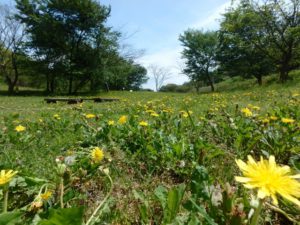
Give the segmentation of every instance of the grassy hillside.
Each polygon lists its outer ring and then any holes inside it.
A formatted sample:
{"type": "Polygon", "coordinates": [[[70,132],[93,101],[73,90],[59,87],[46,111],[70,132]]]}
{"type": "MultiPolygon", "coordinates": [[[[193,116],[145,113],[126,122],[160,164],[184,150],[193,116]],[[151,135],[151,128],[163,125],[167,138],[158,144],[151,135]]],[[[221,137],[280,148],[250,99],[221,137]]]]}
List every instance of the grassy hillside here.
{"type": "MultiPolygon", "coordinates": [[[[85,207],[84,213],[86,220],[103,200],[104,205],[98,213],[99,224],[186,224],[190,221],[197,220],[207,224],[231,224],[236,217],[245,224],[251,208],[251,199],[258,191],[250,191],[235,181],[234,177],[241,174],[235,160],[240,159],[247,161],[247,155],[251,155],[256,160],[274,155],[277,162],[289,166],[294,173],[300,170],[300,84],[294,81],[299,78],[294,74],[295,80],[284,85],[275,83],[266,84],[262,87],[255,86],[251,80],[238,82],[226,81],[218,87],[228,91],[200,94],[184,94],[141,92],[121,92],[99,93],[100,96],[120,98],[120,102],[106,103],[94,103],[89,101],[76,105],[69,105],[64,103],[44,104],[43,97],[21,96],[14,97],[6,96],[0,97],[0,168],[17,170],[18,174],[11,184],[10,191],[9,210],[18,209],[22,212],[21,224],[30,224],[35,215],[51,220],[47,213],[51,209],[59,210],[62,205],[68,208],[85,207]],[[50,197],[42,201],[42,206],[33,206],[47,189],[52,192],[50,197]],[[95,155],[95,147],[101,148],[101,154],[95,155]],[[63,193],[61,187],[62,181],[65,188],[63,193]]],[[[269,205],[273,203],[270,197],[266,197],[262,219],[275,224],[288,224],[289,219],[269,205]]],[[[289,218],[298,222],[300,213],[298,207],[284,198],[279,197],[279,208],[289,213],[289,218]]]]}

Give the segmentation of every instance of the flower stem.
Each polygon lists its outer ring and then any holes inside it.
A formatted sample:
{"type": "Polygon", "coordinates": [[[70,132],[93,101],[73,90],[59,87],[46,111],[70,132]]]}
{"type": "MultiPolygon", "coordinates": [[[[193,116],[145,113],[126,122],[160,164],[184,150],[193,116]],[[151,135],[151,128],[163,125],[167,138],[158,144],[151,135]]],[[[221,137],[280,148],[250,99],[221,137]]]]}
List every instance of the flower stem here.
{"type": "Polygon", "coordinates": [[[64,197],[64,181],[63,176],[60,181],[60,204],[61,208],[64,208],[63,195],[64,197]]]}
{"type": "Polygon", "coordinates": [[[108,178],[110,182],[110,189],[109,191],[103,200],[94,211],[93,213],[86,223],[86,225],[94,224],[96,220],[100,217],[101,213],[101,211],[100,210],[111,194],[112,192],[113,186],[113,182],[111,178],[108,173],[105,173],[105,174],[108,178]]]}
{"type": "Polygon", "coordinates": [[[3,190],[4,199],[3,202],[3,213],[6,213],[7,211],[8,197],[8,190],[3,190]]]}
{"type": "Polygon", "coordinates": [[[263,203],[262,200],[259,200],[259,204],[255,211],[251,221],[251,224],[249,225],[257,225],[259,221],[260,214],[262,209],[263,204],[261,203],[263,203]]]}

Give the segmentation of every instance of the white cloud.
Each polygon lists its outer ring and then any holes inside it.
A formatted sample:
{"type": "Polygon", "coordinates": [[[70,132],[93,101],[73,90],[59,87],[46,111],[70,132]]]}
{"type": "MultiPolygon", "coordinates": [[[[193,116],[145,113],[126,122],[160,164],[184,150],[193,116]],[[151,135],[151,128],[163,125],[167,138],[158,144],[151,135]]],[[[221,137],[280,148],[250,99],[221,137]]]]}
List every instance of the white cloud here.
{"type": "Polygon", "coordinates": [[[231,6],[231,0],[228,1],[220,6],[216,9],[211,12],[209,16],[205,19],[202,18],[200,19],[190,26],[191,28],[200,29],[218,29],[219,25],[219,19],[221,19],[222,15],[226,10],[228,8],[231,6]]]}
{"type": "MultiPolygon", "coordinates": [[[[146,55],[139,60],[139,63],[146,67],[153,64],[158,66],[167,68],[171,71],[172,75],[170,79],[165,82],[165,84],[170,83],[181,84],[189,80],[186,75],[181,74],[181,70],[184,64],[181,58],[181,54],[182,48],[179,44],[180,44],[178,41],[178,46],[172,49],[163,49],[154,53],[146,55]]],[[[231,0],[228,1],[212,11],[208,17],[204,19],[203,18],[199,19],[195,22],[186,28],[203,29],[218,29],[219,25],[218,19],[221,19],[222,15],[231,4],[231,0]]],[[[155,88],[155,84],[154,80],[151,76],[151,74],[147,74],[150,78],[148,81],[143,87],[153,89],[155,88]]]]}

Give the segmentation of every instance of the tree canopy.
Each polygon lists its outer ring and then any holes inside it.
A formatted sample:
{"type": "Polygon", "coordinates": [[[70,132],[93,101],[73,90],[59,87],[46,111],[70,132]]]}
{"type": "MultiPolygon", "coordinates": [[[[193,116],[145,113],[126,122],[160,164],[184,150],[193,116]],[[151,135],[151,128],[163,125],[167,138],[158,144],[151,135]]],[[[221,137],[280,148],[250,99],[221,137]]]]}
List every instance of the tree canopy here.
{"type": "Polygon", "coordinates": [[[182,56],[185,60],[186,68],[185,66],[184,73],[190,78],[192,82],[196,84],[197,91],[199,87],[199,83],[203,81],[207,83],[211,86],[211,90],[214,91],[214,86],[213,73],[216,68],[216,57],[217,45],[218,41],[216,32],[211,32],[209,31],[205,32],[197,30],[189,30],[183,33],[185,34],[180,35],[179,39],[182,44],[184,48],[183,53],[182,51],[182,56]]]}
{"type": "MultiPolygon", "coordinates": [[[[17,11],[16,15],[8,15],[24,26],[22,31],[26,36],[25,41],[21,44],[28,59],[33,75],[32,79],[44,80],[46,90],[51,93],[59,91],[71,94],[87,88],[92,92],[104,87],[107,89],[139,88],[143,82],[147,81],[147,70],[140,65],[122,55],[120,51],[119,39],[122,33],[113,30],[106,23],[112,9],[108,6],[102,5],[97,1],[93,0],[16,0],[16,7],[17,11]],[[113,82],[119,82],[118,86],[113,82]]],[[[12,47],[5,45],[5,46],[12,52],[12,47]]]]}

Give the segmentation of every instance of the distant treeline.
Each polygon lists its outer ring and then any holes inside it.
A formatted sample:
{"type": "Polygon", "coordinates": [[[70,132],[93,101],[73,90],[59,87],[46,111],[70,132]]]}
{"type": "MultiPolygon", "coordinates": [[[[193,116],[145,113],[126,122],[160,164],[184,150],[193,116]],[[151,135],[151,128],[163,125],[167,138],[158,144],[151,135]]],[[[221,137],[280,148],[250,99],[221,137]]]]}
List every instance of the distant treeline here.
{"type": "MultiPolygon", "coordinates": [[[[134,61],[140,52],[131,49],[127,49],[121,44],[122,34],[106,24],[111,12],[111,7],[101,5],[97,0],[70,0],[66,1],[54,0],[15,0],[16,6],[13,10],[5,6],[0,7],[0,77],[8,86],[8,91],[12,93],[19,84],[31,87],[44,88],[48,93],[63,92],[73,94],[79,91],[120,90],[137,90],[148,80],[146,68],[134,61]]],[[[233,2],[224,14],[218,31],[208,31],[189,29],[179,36],[179,40],[183,47],[182,57],[185,63],[182,72],[190,78],[189,85],[183,85],[177,88],[180,92],[186,90],[191,84],[198,92],[202,86],[210,86],[213,92],[215,89],[215,83],[227,77],[240,76],[244,78],[255,77],[260,86],[263,81],[263,76],[273,73],[279,73],[278,80],[284,82],[290,79],[289,72],[300,67],[300,0],[242,0],[233,2]]],[[[156,83],[156,90],[160,90],[169,73],[154,66],[150,71],[156,83]]],[[[175,89],[174,84],[167,87],[175,89]]]]}
{"type": "Polygon", "coordinates": [[[185,66],[183,71],[190,79],[197,91],[203,84],[211,86],[211,90],[214,91],[214,84],[216,80],[220,80],[224,77],[241,76],[245,78],[255,77],[261,86],[263,76],[273,73],[279,73],[278,81],[285,82],[290,78],[289,73],[291,70],[299,68],[300,62],[300,0],[267,0],[263,1],[255,0],[241,0],[239,1],[232,1],[232,5],[224,14],[218,31],[187,30],[178,38],[184,48],[182,56],[185,61],[185,66]]]}
{"type": "Polygon", "coordinates": [[[128,89],[136,90],[140,88],[141,84],[147,81],[147,70],[133,60],[140,52],[130,49],[125,49],[120,43],[121,34],[105,24],[111,12],[110,7],[102,5],[96,0],[71,0],[67,1],[51,0],[40,1],[36,0],[15,0],[16,8],[10,8],[6,6],[0,6],[0,76],[7,85],[10,93],[14,92],[17,86],[24,85],[32,87],[43,88],[49,93],[62,92],[73,94],[81,90],[96,91],[103,89],[109,90],[128,89]]]}

